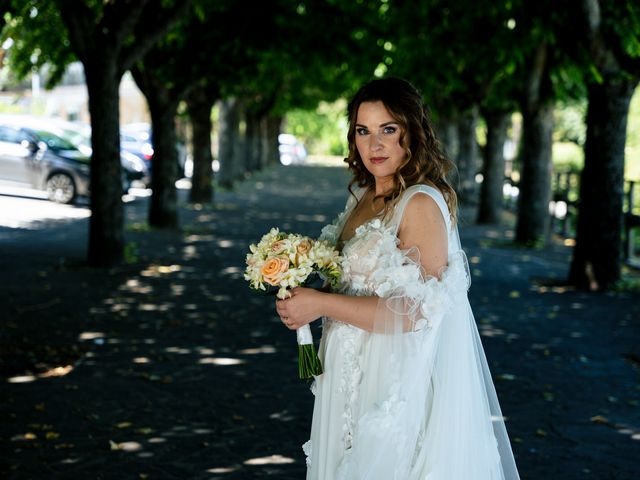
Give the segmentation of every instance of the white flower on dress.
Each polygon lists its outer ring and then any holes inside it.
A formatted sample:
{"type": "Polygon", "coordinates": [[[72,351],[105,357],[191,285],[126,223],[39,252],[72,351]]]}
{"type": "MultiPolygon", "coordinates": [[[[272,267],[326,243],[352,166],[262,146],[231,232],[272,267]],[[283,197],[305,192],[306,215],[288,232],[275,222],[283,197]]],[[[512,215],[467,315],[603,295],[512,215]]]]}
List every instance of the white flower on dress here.
{"type": "Polygon", "coordinates": [[[306,457],[306,465],[308,469],[311,465],[312,459],[312,442],[313,441],[309,440],[307,442],[302,445],[302,448],[304,453],[306,457]]]}

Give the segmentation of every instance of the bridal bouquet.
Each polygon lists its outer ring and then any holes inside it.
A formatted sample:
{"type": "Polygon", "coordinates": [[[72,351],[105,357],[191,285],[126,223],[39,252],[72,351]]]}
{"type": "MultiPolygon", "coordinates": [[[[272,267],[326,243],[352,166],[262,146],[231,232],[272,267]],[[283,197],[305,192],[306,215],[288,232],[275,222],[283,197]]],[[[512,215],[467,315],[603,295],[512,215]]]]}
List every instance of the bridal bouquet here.
{"type": "MultiPolygon", "coordinates": [[[[246,258],[247,267],[244,276],[252,289],[260,291],[277,290],[276,296],[282,300],[290,295],[289,289],[310,284],[312,277],[316,275],[333,287],[336,287],[340,279],[341,272],[339,264],[340,260],[338,252],[326,242],[312,239],[298,234],[280,232],[278,228],[273,228],[256,244],[252,244],[246,258]]],[[[310,326],[306,325],[296,330],[299,349],[299,378],[308,378],[322,373],[322,368],[314,347],[310,326]]]]}

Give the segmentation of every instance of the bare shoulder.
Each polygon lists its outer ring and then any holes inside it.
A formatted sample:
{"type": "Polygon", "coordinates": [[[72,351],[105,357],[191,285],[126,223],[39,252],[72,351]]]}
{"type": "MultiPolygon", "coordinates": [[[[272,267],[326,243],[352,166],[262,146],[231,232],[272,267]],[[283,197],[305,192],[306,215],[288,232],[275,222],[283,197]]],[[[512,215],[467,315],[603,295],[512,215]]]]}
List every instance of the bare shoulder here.
{"type": "Polygon", "coordinates": [[[417,192],[411,196],[405,208],[401,225],[401,229],[408,226],[431,225],[441,225],[446,229],[444,218],[436,200],[430,195],[423,192],[417,192]]]}
{"type": "Polygon", "coordinates": [[[448,242],[447,225],[437,201],[430,194],[423,192],[415,192],[407,202],[398,233],[400,250],[416,247],[420,253],[420,261],[427,274],[437,276],[440,268],[446,265],[447,261],[448,242]]]}

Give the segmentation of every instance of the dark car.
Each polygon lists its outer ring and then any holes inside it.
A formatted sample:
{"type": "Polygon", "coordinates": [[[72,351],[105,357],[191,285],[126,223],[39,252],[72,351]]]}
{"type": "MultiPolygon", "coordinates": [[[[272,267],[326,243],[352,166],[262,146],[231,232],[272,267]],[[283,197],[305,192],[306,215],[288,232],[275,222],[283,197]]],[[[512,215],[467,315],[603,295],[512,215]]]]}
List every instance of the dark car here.
{"type": "MultiPolygon", "coordinates": [[[[149,171],[151,171],[153,162],[154,151],[151,125],[142,121],[141,123],[132,123],[120,125],[120,140],[121,150],[135,155],[145,161],[149,171]]],[[[179,141],[176,144],[178,178],[184,177],[185,173],[185,166],[187,155],[185,145],[179,141]]]]}
{"type": "Polygon", "coordinates": [[[50,200],[61,203],[71,203],[79,196],[85,196],[89,194],[90,157],[84,154],[70,142],[48,131],[32,127],[18,118],[0,117],[0,182],[4,185],[41,190],[46,192],[50,200]]]}
{"type": "MultiPolygon", "coordinates": [[[[47,119],[45,128],[74,144],[79,150],[89,156],[92,154],[91,137],[91,128],[89,125],[73,123],[60,120],[47,119]]],[[[122,170],[123,193],[126,194],[131,186],[137,182],[146,188],[150,183],[150,172],[148,167],[144,160],[122,148],[120,154],[122,170]]]]}

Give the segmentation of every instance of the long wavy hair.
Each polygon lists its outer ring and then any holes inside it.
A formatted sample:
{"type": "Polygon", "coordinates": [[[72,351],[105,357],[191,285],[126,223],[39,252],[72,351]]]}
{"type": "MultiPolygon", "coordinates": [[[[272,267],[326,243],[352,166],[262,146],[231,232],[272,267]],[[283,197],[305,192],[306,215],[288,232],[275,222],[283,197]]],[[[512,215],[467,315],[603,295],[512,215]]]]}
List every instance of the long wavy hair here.
{"type": "Polygon", "coordinates": [[[349,127],[347,136],[349,148],[348,157],[344,159],[352,173],[353,177],[349,184],[349,191],[353,194],[352,186],[373,187],[376,179],[366,168],[356,148],[355,133],[358,110],[362,103],[381,101],[395,121],[400,125],[400,144],[406,153],[405,159],[394,175],[393,189],[380,196],[384,199],[384,216],[388,213],[408,187],[418,184],[432,184],[441,191],[446,201],[455,222],[457,209],[457,195],[446,177],[455,167],[452,161],[445,156],[436,137],[428,109],[424,104],[421,94],[412,84],[401,78],[389,77],[371,81],[360,88],[348,104],[347,110],[349,127]]]}

